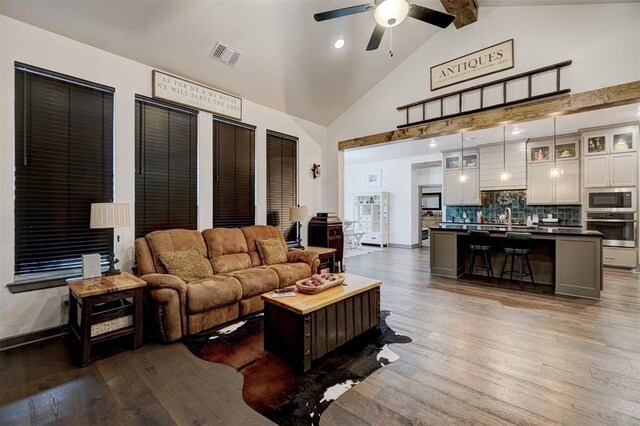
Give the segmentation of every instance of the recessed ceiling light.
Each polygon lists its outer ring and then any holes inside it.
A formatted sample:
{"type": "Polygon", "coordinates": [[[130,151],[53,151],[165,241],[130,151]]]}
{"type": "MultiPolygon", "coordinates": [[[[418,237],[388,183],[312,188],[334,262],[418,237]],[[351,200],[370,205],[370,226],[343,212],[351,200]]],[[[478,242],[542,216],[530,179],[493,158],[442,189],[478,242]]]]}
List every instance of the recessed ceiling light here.
{"type": "Polygon", "coordinates": [[[340,38],[335,41],[334,46],[336,49],[340,49],[344,46],[345,42],[344,39],[340,38]]]}
{"type": "Polygon", "coordinates": [[[523,132],[521,131],[523,130],[516,129],[512,131],[511,134],[513,135],[517,135],[523,132]]]}

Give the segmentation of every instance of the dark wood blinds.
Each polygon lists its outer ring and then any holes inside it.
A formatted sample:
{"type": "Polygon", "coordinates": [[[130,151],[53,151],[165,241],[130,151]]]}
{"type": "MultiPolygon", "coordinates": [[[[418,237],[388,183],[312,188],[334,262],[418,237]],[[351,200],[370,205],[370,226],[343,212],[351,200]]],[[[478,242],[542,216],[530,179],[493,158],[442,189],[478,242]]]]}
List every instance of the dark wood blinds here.
{"type": "Polygon", "coordinates": [[[244,124],[239,124],[215,119],[213,123],[213,227],[240,227],[255,225],[255,128],[244,124]]]}
{"type": "Polygon", "coordinates": [[[287,243],[296,243],[298,230],[295,222],[291,222],[289,208],[298,204],[297,189],[297,150],[298,138],[268,131],[267,136],[267,224],[278,228],[283,234],[287,243]]]}
{"type": "Polygon", "coordinates": [[[136,239],[156,230],[180,228],[197,229],[197,112],[180,108],[143,97],[136,97],[136,178],[135,229],[136,239]]]}
{"type": "Polygon", "coordinates": [[[81,255],[94,253],[109,254],[113,246],[113,229],[90,229],[90,205],[94,202],[113,202],[113,89],[16,63],[15,74],[15,259],[14,272],[21,278],[41,278],[68,273],[81,266],[81,255]]]}

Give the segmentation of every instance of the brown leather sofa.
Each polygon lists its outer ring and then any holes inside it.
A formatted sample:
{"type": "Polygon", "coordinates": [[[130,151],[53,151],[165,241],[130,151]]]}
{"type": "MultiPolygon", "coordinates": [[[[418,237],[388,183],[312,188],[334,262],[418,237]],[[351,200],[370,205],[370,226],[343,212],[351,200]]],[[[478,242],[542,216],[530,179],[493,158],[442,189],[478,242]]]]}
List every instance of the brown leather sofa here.
{"type": "Polygon", "coordinates": [[[317,253],[308,251],[287,251],[287,264],[263,265],[256,245],[256,239],[279,237],[286,250],[286,244],[281,232],[276,227],[257,225],[239,229],[217,228],[201,231],[178,229],[151,232],[144,237],[135,240],[135,245],[139,274],[146,283],[146,308],[153,322],[152,326],[158,338],[165,342],[175,341],[186,335],[191,335],[246,315],[263,310],[264,306],[260,295],[275,289],[292,285],[298,280],[307,278],[318,269],[320,262],[317,253]],[[185,283],[182,279],[168,274],[158,258],[162,253],[188,249],[196,246],[210,261],[214,273],[213,277],[185,283]]]}

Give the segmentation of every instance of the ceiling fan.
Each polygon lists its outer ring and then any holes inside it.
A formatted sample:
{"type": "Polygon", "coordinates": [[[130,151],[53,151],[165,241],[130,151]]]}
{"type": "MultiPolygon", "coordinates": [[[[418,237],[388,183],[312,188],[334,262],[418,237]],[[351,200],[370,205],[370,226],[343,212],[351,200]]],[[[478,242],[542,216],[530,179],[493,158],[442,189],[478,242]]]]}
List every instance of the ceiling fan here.
{"type": "Polygon", "coordinates": [[[407,16],[443,28],[448,26],[454,21],[455,16],[418,5],[413,3],[409,3],[405,0],[375,0],[373,4],[365,4],[328,11],[314,14],[314,19],[318,22],[350,15],[367,12],[375,9],[374,16],[376,23],[374,30],[366,49],[368,51],[376,50],[379,46],[386,29],[399,25],[407,16]]]}

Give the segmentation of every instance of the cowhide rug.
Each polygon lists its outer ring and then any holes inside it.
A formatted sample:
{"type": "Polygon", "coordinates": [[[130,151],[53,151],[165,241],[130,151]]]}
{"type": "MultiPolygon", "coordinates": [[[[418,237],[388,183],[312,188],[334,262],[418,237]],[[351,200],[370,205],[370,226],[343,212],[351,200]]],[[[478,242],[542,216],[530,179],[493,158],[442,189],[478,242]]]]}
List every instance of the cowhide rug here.
{"type": "Polygon", "coordinates": [[[335,399],[378,369],[398,359],[398,355],[389,348],[389,344],[411,342],[410,338],[396,333],[387,326],[386,321],[389,311],[381,311],[381,329],[371,330],[338,348],[313,363],[311,370],[303,374],[275,355],[265,351],[263,347],[263,314],[257,314],[213,330],[187,338],[184,342],[191,352],[202,359],[231,366],[244,375],[243,396],[246,403],[255,410],[279,425],[300,425],[319,424],[322,413],[335,399]]]}

